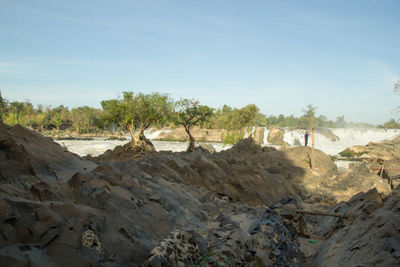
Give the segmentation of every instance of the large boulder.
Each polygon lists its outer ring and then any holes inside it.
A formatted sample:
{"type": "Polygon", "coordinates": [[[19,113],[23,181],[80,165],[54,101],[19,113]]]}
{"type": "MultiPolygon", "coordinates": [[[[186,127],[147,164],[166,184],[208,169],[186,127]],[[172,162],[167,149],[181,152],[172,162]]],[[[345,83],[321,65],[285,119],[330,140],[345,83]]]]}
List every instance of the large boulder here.
{"type": "Polygon", "coordinates": [[[263,127],[256,126],[254,130],[253,137],[255,141],[255,143],[260,145],[263,144],[264,140],[264,136],[265,128],[263,127]]]}
{"type": "Polygon", "coordinates": [[[113,150],[109,149],[99,156],[95,157],[88,156],[87,158],[97,162],[108,161],[123,161],[140,157],[149,153],[157,152],[155,148],[151,141],[147,139],[141,140],[139,144],[133,144],[131,141],[122,146],[116,146],[113,150]]]}
{"type": "Polygon", "coordinates": [[[383,178],[387,180],[392,188],[394,188],[400,184],[400,168],[398,167],[400,164],[400,136],[399,136],[391,140],[386,140],[379,142],[375,143],[371,142],[365,146],[353,146],[346,149],[340,153],[342,156],[352,158],[366,162],[370,172],[378,175],[383,178]]]}
{"type": "Polygon", "coordinates": [[[96,164],[88,160],[84,160],[77,155],[69,152],[58,144],[48,137],[44,137],[40,134],[18,125],[10,127],[1,123],[0,132],[0,162],[1,192],[16,196],[42,200],[59,199],[60,185],[68,180],[75,172],[86,171],[96,168],[96,164]]]}
{"type": "MultiPolygon", "coordinates": [[[[196,126],[191,129],[191,133],[194,138],[197,142],[222,142],[222,134],[226,132],[226,130],[220,129],[207,129],[196,126]]],[[[161,133],[154,139],[158,140],[173,141],[188,141],[189,138],[183,126],[172,129],[171,131],[161,133]]]]}
{"type": "Polygon", "coordinates": [[[268,135],[267,140],[269,144],[278,145],[284,145],[288,146],[288,144],[283,139],[285,131],[284,130],[277,127],[271,127],[268,135]]]}
{"type": "Polygon", "coordinates": [[[333,142],[340,140],[338,139],[340,138],[333,133],[333,132],[328,129],[324,129],[320,128],[322,129],[317,129],[317,131],[316,132],[322,135],[329,140],[333,142]]]}
{"type": "Polygon", "coordinates": [[[368,166],[365,162],[356,162],[349,164],[349,170],[342,173],[336,178],[329,181],[329,183],[335,195],[338,200],[347,200],[353,196],[361,192],[366,192],[371,189],[376,188],[378,192],[384,195],[387,195],[391,193],[391,188],[387,180],[381,177],[375,173],[370,170],[368,166]]]}
{"type": "Polygon", "coordinates": [[[340,228],[329,239],[325,241],[317,253],[312,259],[311,266],[336,266],[340,265],[351,266],[398,266],[400,262],[400,215],[399,211],[400,203],[400,188],[398,188],[384,203],[375,189],[366,193],[362,193],[352,198],[349,202],[340,204],[331,211],[344,214],[347,211],[350,216],[345,222],[345,226],[335,218],[330,218],[325,220],[331,220],[330,224],[335,228],[340,228]]]}

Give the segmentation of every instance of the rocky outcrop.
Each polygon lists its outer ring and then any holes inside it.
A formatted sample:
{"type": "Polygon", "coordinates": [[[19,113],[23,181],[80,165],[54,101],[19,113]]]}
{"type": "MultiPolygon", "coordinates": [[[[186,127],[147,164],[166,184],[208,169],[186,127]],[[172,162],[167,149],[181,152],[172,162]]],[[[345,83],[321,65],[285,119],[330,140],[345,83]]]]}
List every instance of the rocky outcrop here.
{"type": "MultiPolygon", "coordinates": [[[[340,222],[319,220],[298,214],[296,210],[318,203],[325,206],[339,199],[333,191],[338,174],[337,169],[331,158],[320,151],[315,150],[315,166],[311,169],[309,163],[310,148],[304,147],[278,149],[256,145],[252,138],[244,139],[230,149],[217,153],[211,153],[204,148],[199,148],[190,153],[150,153],[135,157],[137,151],[123,150],[117,154],[118,149],[100,161],[90,161],[68,152],[50,139],[18,126],[10,127],[0,124],[0,266],[183,266],[187,265],[220,266],[224,265],[241,266],[300,266],[305,258],[298,239],[316,235],[329,239],[314,259],[316,265],[333,264],[329,254],[333,247],[329,241],[346,228],[340,222]]],[[[371,216],[384,204],[385,209],[397,212],[397,202],[393,200],[390,208],[377,190],[375,195],[364,196],[358,199],[338,204],[332,212],[344,212],[352,206],[354,212],[367,212],[371,216]],[[368,203],[361,199],[370,199],[368,203]]],[[[373,246],[374,252],[371,262],[378,262],[384,253],[381,248],[373,246]]],[[[397,256],[394,240],[383,244],[392,255],[397,256]]],[[[337,260],[344,265],[353,261],[349,258],[337,256],[337,260]]],[[[361,181],[354,182],[348,181],[347,187],[356,188],[361,181]]],[[[390,230],[391,221],[387,221],[386,231],[390,230]]],[[[351,223],[360,223],[356,217],[351,223]]],[[[359,189],[366,190],[370,184],[359,189]]]]}
{"type": "MultiPolygon", "coordinates": [[[[167,257],[173,263],[188,263],[207,258],[207,253],[215,251],[215,263],[226,261],[246,261],[239,255],[247,255],[248,262],[254,262],[256,258],[249,246],[244,245],[248,238],[235,237],[243,245],[235,247],[225,234],[231,227],[225,217],[229,217],[234,222],[239,218],[250,216],[245,225],[250,225],[258,219],[253,208],[246,208],[240,203],[269,203],[286,194],[297,196],[296,190],[289,180],[278,182],[278,173],[268,174],[268,168],[258,163],[260,167],[250,172],[253,161],[259,153],[264,153],[267,161],[269,149],[262,149],[249,140],[242,141],[230,152],[211,154],[201,148],[192,153],[156,153],[145,155],[138,161],[123,158],[118,161],[92,162],[65,151],[62,147],[51,140],[20,127],[9,127],[1,125],[0,132],[1,154],[0,229],[0,264],[8,266],[18,263],[24,265],[57,266],[124,265],[137,265],[154,260],[155,251],[164,251],[161,243],[170,233],[195,232],[207,241],[191,246],[186,241],[181,245],[188,246],[188,256],[167,257]],[[155,249],[160,244],[160,250],[155,249]]],[[[291,241],[284,232],[281,240],[276,241],[276,249],[270,255],[279,259],[279,249],[291,241]]],[[[295,249],[287,260],[301,261],[300,251],[295,249]]],[[[249,226],[243,228],[242,233],[248,232],[249,226]]],[[[255,237],[253,248],[257,251],[255,237]]],[[[164,255],[160,252],[158,260],[164,255]]]]}
{"type": "Polygon", "coordinates": [[[338,218],[330,217],[323,221],[325,234],[329,234],[333,231],[335,232],[321,247],[311,262],[311,266],[335,266],[339,265],[354,266],[397,266],[400,262],[400,214],[399,210],[400,204],[400,187],[388,198],[384,201],[376,190],[372,190],[368,192],[359,194],[353,197],[349,202],[340,204],[331,211],[341,214],[347,213],[350,216],[344,221],[338,218]],[[332,230],[333,227],[340,230],[332,230]]]}
{"type": "Polygon", "coordinates": [[[329,140],[333,142],[340,140],[338,139],[340,138],[333,133],[333,132],[328,129],[326,129],[320,128],[316,130],[316,132],[322,135],[329,140]]]}
{"type": "Polygon", "coordinates": [[[400,183],[400,135],[392,140],[385,140],[381,142],[375,143],[370,142],[367,146],[353,146],[348,148],[340,153],[344,157],[356,159],[366,162],[367,166],[370,170],[370,172],[374,173],[387,180],[392,188],[396,188],[400,183]]]}
{"type": "Polygon", "coordinates": [[[346,200],[355,195],[361,192],[366,192],[371,189],[376,188],[378,192],[384,195],[389,195],[392,191],[390,186],[387,180],[379,176],[375,173],[371,171],[366,163],[360,162],[350,163],[348,171],[342,173],[335,179],[329,181],[329,185],[333,190],[337,196],[337,200],[338,199],[346,200]]]}
{"type": "Polygon", "coordinates": [[[131,141],[122,146],[120,145],[115,147],[113,150],[109,149],[102,154],[96,157],[87,156],[88,159],[99,162],[106,161],[123,161],[138,158],[144,155],[155,152],[157,151],[151,141],[146,139],[140,144],[134,145],[131,141]]]}
{"type": "Polygon", "coordinates": [[[355,157],[363,159],[374,160],[378,161],[379,160],[383,161],[400,160],[400,135],[392,140],[383,140],[385,141],[375,143],[371,142],[365,146],[353,146],[346,149],[347,151],[352,152],[351,157],[355,157]]]}
{"type": "Polygon", "coordinates": [[[276,127],[271,127],[268,135],[267,140],[269,144],[289,146],[283,139],[284,135],[284,130],[276,127]]]}
{"type": "MultiPolygon", "coordinates": [[[[207,129],[195,126],[190,131],[196,142],[223,142],[222,138],[222,134],[227,132],[226,130],[220,129],[207,129]]],[[[189,138],[183,127],[177,127],[168,132],[163,132],[158,135],[155,140],[178,141],[188,141],[189,138]]]]}
{"type": "Polygon", "coordinates": [[[255,143],[260,145],[263,144],[264,140],[264,134],[265,130],[264,127],[260,127],[259,126],[255,127],[254,131],[253,136],[255,143]]]}
{"type": "Polygon", "coordinates": [[[46,200],[49,194],[55,196],[59,195],[61,184],[65,183],[75,172],[84,171],[88,171],[96,167],[96,164],[90,161],[83,160],[78,156],[69,152],[51,139],[18,125],[10,127],[0,123],[0,177],[1,183],[0,192],[15,196],[33,199],[46,200]]]}

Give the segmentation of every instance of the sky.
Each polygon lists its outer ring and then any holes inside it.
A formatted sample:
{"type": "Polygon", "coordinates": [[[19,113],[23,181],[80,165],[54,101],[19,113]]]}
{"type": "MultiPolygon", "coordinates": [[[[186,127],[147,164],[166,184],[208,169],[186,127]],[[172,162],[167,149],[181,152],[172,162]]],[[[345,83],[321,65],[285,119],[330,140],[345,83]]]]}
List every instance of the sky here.
{"type": "Polygon", "coordinates": [[[308,103],[317,106],[316,115],[324,115],[333,120],[344,114],[346,121],[363,122],[378,124],[400,116],[395,110],[399,105],[400,95],[393,92],[393,85],[400,77],[400,1],[396,0],[203,0],[110,0],[0,0],[0,89],[3,97],[11,101],[31,101],[34,105],[42,104],[54,107],[62,104],[71,108],[86,105],[99,108],[102,100],[116,98],[126,91],[169,94],[173,99],[188,98],[197,99],[203,104],[218,108],[226,104],[233,107],[242,107],[248,104],[256,104],[264,115],[300,115],[308,103]]]}

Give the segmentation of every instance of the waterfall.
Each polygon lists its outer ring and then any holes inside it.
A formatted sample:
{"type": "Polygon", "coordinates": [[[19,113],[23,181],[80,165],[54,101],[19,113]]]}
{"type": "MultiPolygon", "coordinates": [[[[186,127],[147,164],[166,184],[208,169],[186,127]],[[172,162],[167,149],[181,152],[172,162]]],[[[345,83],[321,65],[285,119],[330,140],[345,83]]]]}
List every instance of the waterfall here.
{"type": "MultiPolygon", "coordinates": [[[[376,142],[393,139],[400,134],[400,129],[352,129],[337,128],[328,130],[340,139],[334,142],[318,131],[315,132],[315,148],[319,149],[324,152],[331,155],[336,155],[348,147],[359,145],[363,146],[368,144],[370,142],[376,142]]],[[[283,140],[292,146],[296,146],[296,140],[298,140],[302,146],[304,143],[304,138],[305,130],[298,129],[294,130],[285,130],[284,136],[283,140]]],[[[264,145],[270,145],[267,141],[269,130],[265,128],[264,137],[264,145]]],[[[310,133],[308,145],[311,146],[311,133],[310,133]]]]}

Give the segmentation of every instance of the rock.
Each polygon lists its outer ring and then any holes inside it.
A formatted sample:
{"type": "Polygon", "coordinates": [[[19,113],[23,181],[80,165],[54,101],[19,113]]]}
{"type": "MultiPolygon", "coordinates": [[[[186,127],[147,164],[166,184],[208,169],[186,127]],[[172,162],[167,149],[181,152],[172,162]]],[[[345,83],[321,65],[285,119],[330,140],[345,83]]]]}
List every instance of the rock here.
{"type": "Polygon", "coordinates": [[[101,244],[98,238],[92,230],[87,230],[83,233],[82,237],[82,241],[81,242],[83,247],[91,248],[96,250],[101,253],[103,252],[103,249],[101,244]]]}
{"type": "Polygon", "coordinates": [[[254,132],[253,137],[255,141],[255,143],[259,145],[263,144],[264,140],[264,134],[265,130],[264,127],[262,127],[256,126],[254,132]]]}
{"type": "Polygon", "coordinates": [[[391,193],[391,188],[387,180],[371,172],[366,163],[360,162],[351,163],[347,172],[341,173],[333,184],[332,182],[332,187],[338,200],[347,200],[351,197],[361,192],[366,192],[371,189],[376,188],[381,194],[387,195],[391,193]]]}
{"type": "MultiPolygon", "coordinates": [[[[197,142],[222,142],[222,134],[226,132],[226,130],[218,129],[207,129],[196,126],[191,129],[191,133],[194,138],[197,142]]],[[[183,127],[177,127],[168,132],[164,132],[159,134],[156,138],[156,140],[175,141],[188,141],[189,138],[183,127]]]]}
{"type": "MultiPolygon", "coordinates": [[[[336,235],[348,227],[355,232],[365,224],[377,228],[379,246],[372,248],[373,253],[363,255],[365,263],[369,260],[376,264],[387,252],[398,260],[398,226],[389,218],[400,210],[398,199],[383,195],[377,190],[360,193],[347,202],[335,203],[339,198],[334,191],[342,192],[341,186],[346,185],[346,192],[368,189],[373,186],[368,177],[375,174],[368,165],[351,168],[348,176],[340,176],[331,158],[320,151],[315,150],[316,164],[312,170],[308,163],[310,149],[305,147],[278,149],[258,146],[252,138],[246,138],[228,150],[211,154],[200,149],[192,153],[142,153],[129,146],[121,146],[103,155],[105,161],[93,162],[68,152],[51,140],[19,126],[11,127],[0,124],[0,264],[7,266],[124,266],[157,265],[180,266],[199,264],[235,266],[298,266],[303,264],[303,255],[299,249],[298,236],[319,235],[339,245],[347,237],[345,233],[335,240],[336,235]],[[304,206],[328,209],[330,204],[336,204],[330,212],[344,213],[353,212],[359,214],[336,222],[298,214],[292,211],[304,206]],[[351,181],[363,176],[365,181],[351,181]],[[271,205],[271,210],[262,208],[271,205]],[[279,213],[272,212],[273,206],[279,213]]],[[[353,264],[352,259],[338,256],[332,262],[329,253],[331,248],[337,255],[349,253],[329,245],[318,253],[318,265],[353,264]]],[[[370,236],[369,243],[375,240],[370,236]]]]}
{"type": "Polygon", "coordinates": [[[312,259],[311,266],[332,265],[339,263],[345,263],[350,266],[372,266],[376,265],[385,266],[395,266],[399,264],[398,256],[400,237],[399,233],[400,227],[400,216],[399,212],[400,202],[400,192],[398,188],[386,201],[369,214],[364,215],[363,207],[366,201],[370,201],[378,198],[377,190],[359,195],[347,203],[346,207],[356,213],[356,217],[335,233],[326,241],[323,244],[316,255],[312,259]]]}
{"type": "Polygon", "coordinates": [[[0,266],[9,266],[15,267],[22,266],[20,267],[29,266],[29,262],[28,257],[22,253],[16,244],[0,249],[0,266]]]}
{"type": "Polygon", "coordinates": [[[216,153],[216,151],[214,147],[210,144],[202,143],[200,143],[198,147],[203,150],[209,152],[207,153],[212,154],[216,153]]]}
{"type": "Polygon", "coordinates": [[[154,146],[149,139],[141,140],[141,144],[133,145],[131,141],[122,146],[117,146],[112,150],[108,150],[102,154],[96,157],[90,157],[89,159],[93,160],[97,162],[109,161],[123,161],[131,159],[134,159],[147,154],[152,153],[156,151],[154,146]]]}
{"type": "Polygon", "coordinates": [[[149,256],[147,260],[141,265],[144,266],[189,266],[193,265],[201,255],[199,246],[196,241],[194,237],[191,233],[180,230],[174,230],[157,246],[151,251],[149,256]]]}
{"type": "Polygon", "coordinates": [[[252,224],[249,230],[249,233],[254,236],[253,246],[257,251],[256,255],[257,263],[263,266],[273,265],[282,266],[297,266],[303,260],[304,256],[300,250],[296,234],[292,235],[287,229],[278,215],[273,210],[267,209],[262,216],[256,222],[252,224]]]}
{"type": "Polygon", "coordinates": [[[284,134],[284,130],[281,129],[276,127],[271,127],[267,138],[268,143],[276,145],[289,145],[283,140],[284,134]]]}
{"type": "Polygon", "coordinates": [[[41,247],[45,247],[51,242],[57,238],[60,234],[60,229],[57,227],[53,228],[51,228],[45,233],[40,237],[40,243],[41,247]]]}
{"type": "Polygon", "coordinates": [[[376,143],[371,142],[365,146],[354,146],[347,148],[339,154],[344,156],[349,157],[360,159],[368,163],[369,170],[375,173],[382,177],[387,179],[390,184],[391,182],[391,187],[394,188],[400,183],[399,179],[400,177],[400,168],[398,168],[400,161],[400,136],[398,136],[391,140],[386,140],[376,143]],[[383,166],[383,171],[381,175],[382,168],[383,166]]]}
{"type": "Polygon", "coordinates": [[[30,190],[36,198],[40,201],[48,201],[53,200],[53,201],[62,199],[62,197],[58,192],[54,191],[53,187],[52,187],[47,183],[43,181],[32,185],[30,189],[30,190]]]}
{"type": "Polygon", "coordinates": [[[326,129],[318,128],[316,132],[322,135],[328,139],[329,140],[333,142],[338,141],[339,139],[339,137],[337,136],[328,129],[326,129]]]}

